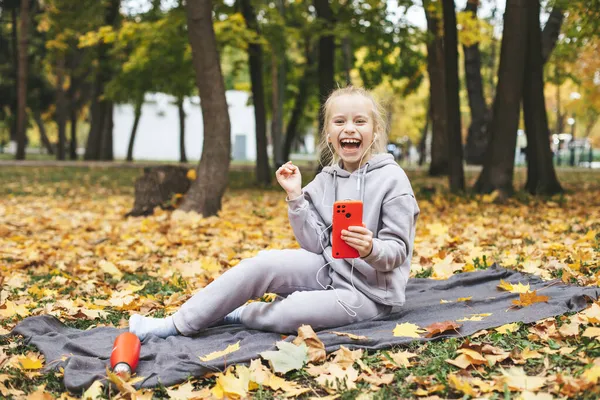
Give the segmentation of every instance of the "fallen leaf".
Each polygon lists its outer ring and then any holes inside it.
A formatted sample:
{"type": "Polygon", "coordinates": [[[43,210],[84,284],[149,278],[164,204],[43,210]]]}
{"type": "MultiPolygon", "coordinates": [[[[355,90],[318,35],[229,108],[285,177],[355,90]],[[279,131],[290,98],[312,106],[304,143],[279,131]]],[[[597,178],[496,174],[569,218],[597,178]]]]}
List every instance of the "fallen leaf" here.
{"type": "Polygon", "coordinates": [[[238,365],[235,370],[238,375],[237,377],[233,372],[233,367],[228,368],[226,372],[217,374],[215,386],[211,390],[212,394],[219,399],[226,398],[243,398],[247,396],[250,380],[250,372],[247,367],[238,365]]]}
{"type": "Polygon", "coordinates": [[[332,353],[334,357],[332,362],[341,366],[345,368],[352,366],[357,360],[361,359],[363,353],[363,349],[354,350],[350,350],[346,347],[342,345],[338,350],[332,353]]]}
{"type": "Polygon", "coordinates": [[[284,374],[292,370],[301,369],[308,360],[308,349],[306,344],[295,345],[288,342],[280,341],[275,344],[279,351],[267,351],[260,353],[261,357],[269,361],[272,368],[276,372],[284,374]]]}
{"type": "Polygon", "coordinates": [[[95,400],[99,397],[103,397],[103,385],[101,381],[97,380],[93,382],[93,384],[83,393],[82,398],[82,400],[95,400]]]}
{"type": "Polygon", "coordinates": [[[353,340],[369,340],[369,338],[365,336],[362,336],[349,333],[333,331],[328,331],[328,333],[337,334],[335,335],[342,336],[346,336],[353,340]]]}
{"type": "Polygon", "coordinates": [[[230,345],[225,349],[220,351],[216,351],[208,354],[204,356],[199,357],[201,361],[207,362],[224,356],[239,350],[240,348],[240,341],[239,341],[234,344],[230,345]]]}
{"type": "Polygon", "coordinates": [[[47,385],[42,385],[37,387],[35,391],[29,394],[26,398],[26,400],[52,400],[55,398],[51,394],[47,392],[45,386],[47,385]]]}
{"type": "Polygon", "coordinates": [[[102,271],[106,273],[111,275],[113,278],[120,279],[122,278],[123,274],[114,264],[105,260],[100,260],[98,264],[98,265],[102,271]]]}
{"type": "Polygon", "coordinates": [[[516,332],[519,328],[519,324],[517,323],[510,323],[501,326],[497,328],[495,328],[496,331],[502,334],[506,334],[516,332]]]}
{"type": "Polygon", "coordinates": [[[465,317],[461,319],[458,319],[457,322],[474,321],[480,321],[484,318],[493,314],[489,313],[482,313],[480,314],[471,314],[471,316],[469,317],[465,317]]]}
{"type": "Polygon", "coordinates": [[[298,335],[293,342],[295,345],[299,345],[303,342],[308,348],[308,362],[319,362],[324,361],[326,357],[326,353],[324,344],[318,337],[310,325],[303,325],[298,328],[298,335]]]}
{"type": "Polygon", "coordinates": [[[420,328],[420,327],[414,324],[410,323],[403,323],[401,324],[397,324],[393,331],[393,336],[398,337],[407,337],[420,338],[420,334],[427,331],[420,328]]]}
{"type": "Polygon", "coordinates": [[[449,386],[469,396],[475,397],[477,394],[472,386],[467,382],[454,374],[448,374],[447,377],[449,386]]]}
{"type": "Polygon", "coordinates": [[[472,300],[472,296],[468,296],[470,297],[462,297],[457,299],[456,301],[459,302],[466,302],[472,300]]]}
{"type": "Polygon", "coordinates": [[[350,390],[356,388],[356,384],[355,383],[358,378],[358,371],[351,366],[344,369],[339,364],[329,363],[326,368],[326,372],[316,377],[315,380],[317,382],[326,389],[337,390],[341,389],[346,390],[350,390]]]}
{"type": "Polygon", "coordinates": [[[17,357],[18,362],[22,369],[29,370],[35,370],[43,368],[43,362],[41,357],[33,353],[28,353],[28,355],[24,356],[17,357]]]}
{"type": "Polygon", "coordinates": [[[461,326],[461,324],[458,324],[452,321],[445,321],[443,322],[437,322],[425,327],[425,328],[428,333],[424,337],[431,337],[437,334],[445,332],[449,330],[457,331],[461,326]]]}
{"type": "Polygon", "coordinates": [[[547,380],[546,378],[537,376],[528,376],[521,367],[514,367],[502,371],[503,378],[502,381],[508,385],[509,389],[514,390],[522,391],[526,390],[533,391],[539,390],[541,388],[546,384],[547,380]]]}
{"type": "Polygon", "coordinates": [[[517,398],[517,400],[553,400],[554,398],[551,394],[547,393],[536,393],[529,391],[523,391],[517,398]]]}
{"type": "Polygon", "coordinates": [[[497,287],[512,293],[528,293],[530,290],[530,284],[524,285],[519,282],[518,284],[512,284],[503,280],[501,280],[499,285],[497,287]]]}
{"type": "Polygon", "coordinates": [[[204,399],[210,396],[211,392],[210,390],[206,388],[199,390],[194,389],[193,385],[190,381],[180,385],[175,388],[166,388],[166,391],[170,399],[183,400],[204,399]]]}
{"type": "Polygon", "coordinates": [[[529,306],[535,303],[542,302],[547,302],[549,299],[549,297],[544,295],[537,295],[535,289],[533,292],[521,293],[519,300],[513,300],[512,303],[518,306],[523,307],[529,306]]]}
{"type": "Polygon", "coordinates": [[[600,337],[600,327],[587,327],[582,336],[592,338],[596,338],[600,337]]]}

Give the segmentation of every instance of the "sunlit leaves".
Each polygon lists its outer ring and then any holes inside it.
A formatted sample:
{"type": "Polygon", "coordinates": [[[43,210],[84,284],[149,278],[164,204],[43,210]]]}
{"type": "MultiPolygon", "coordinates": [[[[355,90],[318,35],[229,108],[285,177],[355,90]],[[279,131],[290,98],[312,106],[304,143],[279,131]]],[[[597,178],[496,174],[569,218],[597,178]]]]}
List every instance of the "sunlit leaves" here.
{"type": "Polygon", "coordinates": [[[393,335],[399,337],[406,337],[421,338],[420,333],[426,332],[426,330],[422,329],[418,326],[414,324],[410,323],[404,323],[400,324],[397,324],[393,331],[393,335]]]}

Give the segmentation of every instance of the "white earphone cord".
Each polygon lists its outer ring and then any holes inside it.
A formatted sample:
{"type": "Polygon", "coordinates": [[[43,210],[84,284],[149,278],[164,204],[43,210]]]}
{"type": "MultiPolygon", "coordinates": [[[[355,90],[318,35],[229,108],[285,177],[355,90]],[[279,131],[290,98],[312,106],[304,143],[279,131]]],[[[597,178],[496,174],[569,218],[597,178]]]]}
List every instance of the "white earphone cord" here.
{"type": "MultiPolygon", "coordinates": [[[[349,316],[356,317],[357,313],[353,310],[361,308],[364,304],[364,297],[361,298],[361,303],[358,305],[351,305],[340,298],[335,288],[331,285],[323,285],[319,279],[319,272],[334,261],[329,261],[317,271],[316,276],[317,283],[325,290],[332,289],[337,297],[337,302],[349,316]]],[[[377,133],[375,133],[374,139],[364,152],[359,161],[359,168],[350,174],[351,177],[355,172],[357,175],[357,190],[360,190],[360,176],[357,172],[362,164],[362,160],[370,148],[374,143],[377,133]]],[[[353,275],[355,259],[352,259],[352,264],[350,279],[353,290],[358,298],[358,291],[354,284],[353,275]]],[[[325,254],[325,248],[321,239],[322,235],[332,227],[333,223],[319,233],[319,242],[325,254]]],[[[329,206],[325,205],[326,187],[325,188],[322,199],[322,205],[325,207],[330,207],[333,211],[333,205],[329,206]]],[[[332,155],[332,159],[334,159],[334,153],[328,141],[327,145],[332,155]]]]}

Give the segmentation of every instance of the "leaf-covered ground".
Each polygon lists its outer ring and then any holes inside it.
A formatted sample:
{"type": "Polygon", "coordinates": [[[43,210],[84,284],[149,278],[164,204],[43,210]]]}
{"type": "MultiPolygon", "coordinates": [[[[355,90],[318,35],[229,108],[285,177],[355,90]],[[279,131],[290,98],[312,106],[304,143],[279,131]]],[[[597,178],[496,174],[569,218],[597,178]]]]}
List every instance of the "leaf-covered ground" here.
{"type": "MultiPolygon", "coordinates": [[[[28,315],[54,314],[68,325],[82,329],[103,325],[124,326],[131,311],[160,317],[172,313],[193,293],[232,266],[263,249],[298,247],[288,224],[283,191],[250,189],[251,175],[232,171],[231,188],[226,194],[219,217],[203,218],[193,214],[158,210],[154,216],[123,219],[133,202],[133,180],[142,172],[137,169],[3,167],[0,171],[0,301],[1,333],[6,333],[20,320],[28,315]]],[[[374,352],[344,350],[325,356],[308,328],[307,338],[289,353],[263,356],[272,363],[256,361],[220,374],[192,380],[180,386],[136,393],[137,398],[254,397],[263,399],[284,397],[375,398],[505,398],[544,399],[568,397],[598,399],[600,368],[600,305],[592,303],[586,311],[526,325],[518,323],[480,332],[472,336],[374,352]],[[313,361],[283,374],[274,360],[280,357],[313,361]]],[[[494,262],[519,270],[582,285],[599,285],[600,273],[600,172],[564,170],[559,175],[568,193],[548,199],[538,199],[519,193],[506,204],[495,204],[493,195],[452,197],[444,189],[446,180],[427,178],[421,171],[409,171],[422,212],[418,224],[412,275],[444,279],[455,273],[486,268],[494,262]]],[[[8,398],[68,398],[59,372],[41,375],[44,357],[18,338],[0,340],[0,396],[8,398]]],[[[131,387],[121,383],[118,390],[97,384],[86,395],[116,398],[133,396],[131,387]]],[[[523,306],[535,300],[526,287],[504,284],[502,288],[522,293],[523,306]]],[[[424,336],[426,327],[397,326],[396,334],[424,336]]],[[[431,334],[455,328],[455,322],[429,327],[431,334]]],[[[518,171],[517,180],[522,183],[523,171],[518,171]]]]}

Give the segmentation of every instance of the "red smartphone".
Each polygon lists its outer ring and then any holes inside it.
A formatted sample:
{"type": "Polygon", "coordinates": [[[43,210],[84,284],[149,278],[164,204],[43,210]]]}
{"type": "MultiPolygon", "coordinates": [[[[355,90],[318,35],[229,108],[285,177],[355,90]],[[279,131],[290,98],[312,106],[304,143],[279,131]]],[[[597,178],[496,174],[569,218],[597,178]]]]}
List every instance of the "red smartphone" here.
{"type": "Polygon", "coordinates": [[[363,205],[362,201],[356,200],[343,200],[341,201],[336,201],[333,206],[333,219],[332,242],[332,256],[335,258],[355,258],[359,257],[358,250],[351,247],[341,238],[341,230],[347,230],[349,226],[362,226],[363,212],[363,205]]]}

